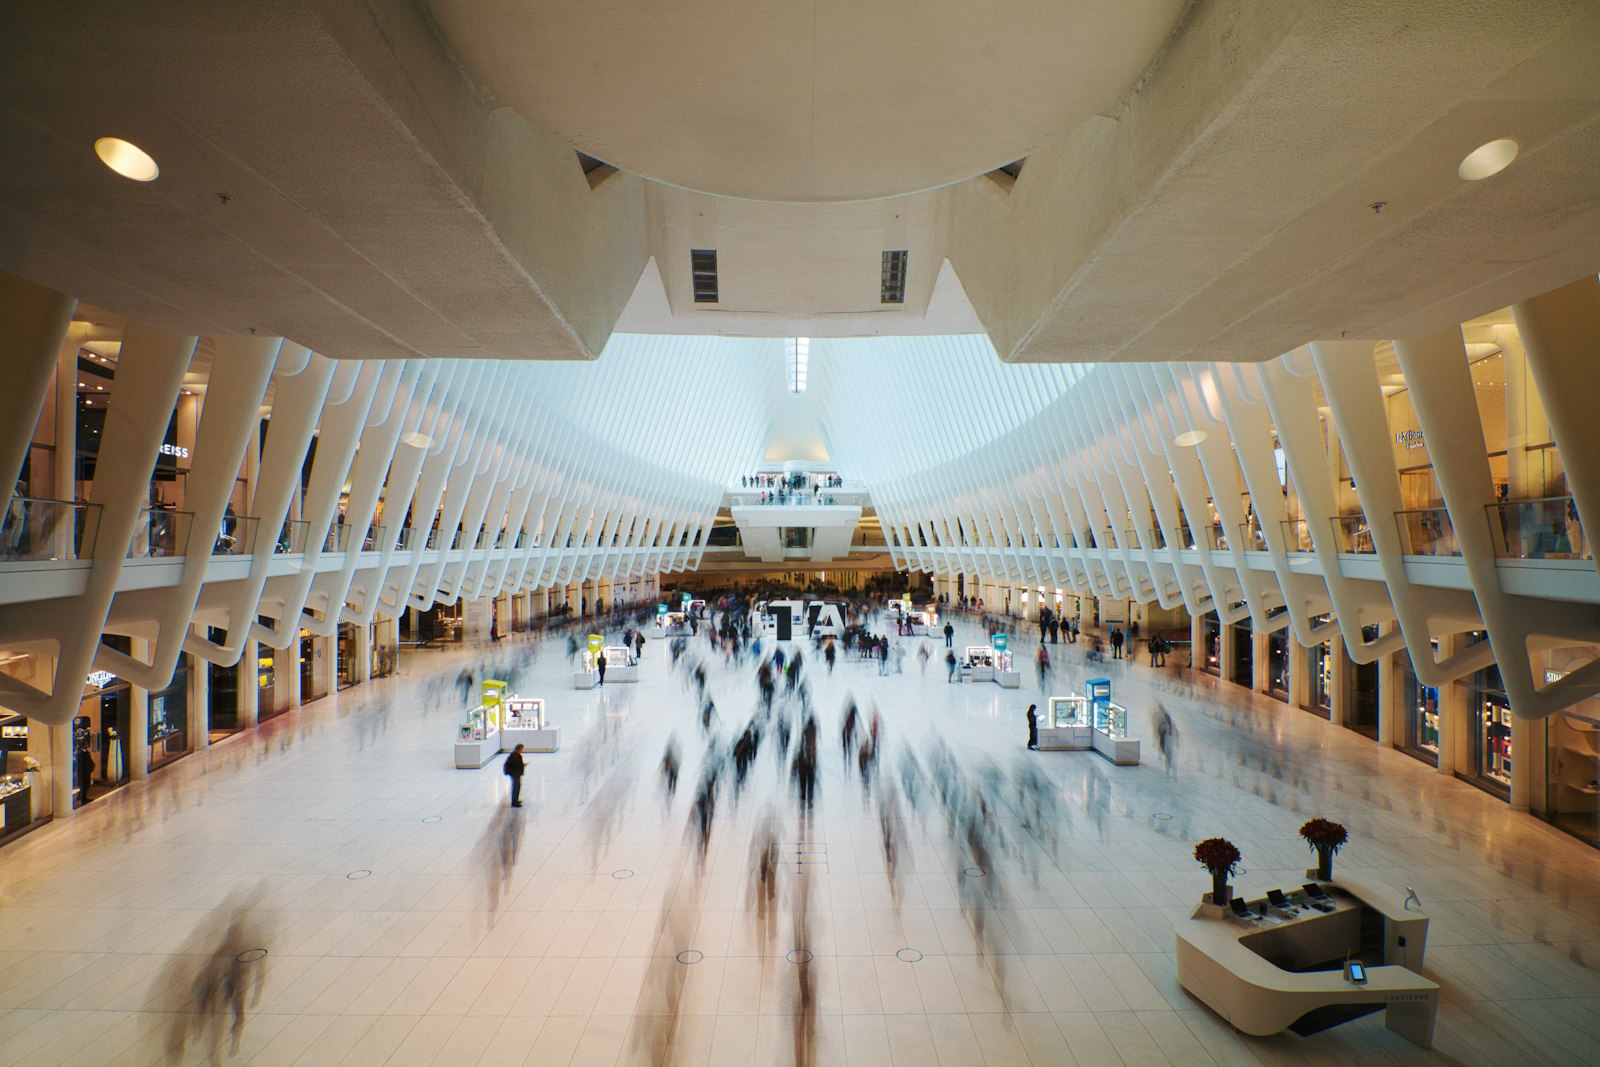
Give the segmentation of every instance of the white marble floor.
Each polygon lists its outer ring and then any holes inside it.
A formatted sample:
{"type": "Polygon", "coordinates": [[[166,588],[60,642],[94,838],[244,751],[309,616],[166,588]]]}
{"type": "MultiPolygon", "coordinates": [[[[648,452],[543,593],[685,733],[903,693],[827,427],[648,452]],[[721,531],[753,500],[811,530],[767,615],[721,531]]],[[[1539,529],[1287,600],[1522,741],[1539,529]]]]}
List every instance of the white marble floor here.
{"type": "MultiPolygon", "coordinates": [[[[792,1063],[797,946],[815,953],[815,1063],[859,1065],[1322,1063],[1596,1064],[1600,1045],[1600,854],[1465,785],[1312,716],[1207,680],[1194,689],[1139,665],[1111,669],[1138,733],[1159,698],[1181,729],[1177,767],[1115,768],[1091,753],[1025,753],[1022,714],[1038,690],[947,684],[938,663],[881,678],[868,664],[808,662],[823,741],[821,803],[809,832],[795,819],[771,752],[763,750],[736,810],[724,789],[703,876],[684,837],[703,744],[684,673],[669,673],[665,642],[647,646],[642,683],[574,693],[559,649],[498,648],[526,669],[525,693],[546,696],[565,743],[560,754],[531,757],[520,852],[508,879],[498,875],[506,781],[497,768],[453,770],[457,671],[486,650],[407,655],[401,676],[346,691],[181,762],[5,849],[0,861],[0,1064],[608,1064],[661,1062],[672,1002],[671,1063],[792,1063]],[[1426,972],[1444,988],[1434,1051],[1415,1048],[1371,1016],[1309,1038],[1245,1039],[1184,993],[1174,978],[1173,935],[1209,882],[1189,855],[1196,839],[1223,833],[1244,850],[1243,890],[1298,884],[1311,861],[1295,830],[1312,813],[1346,822],[1352,837],[1337,866],[1417,888],[1432,920],[1426,972]],[[897,782],[900,754],[947,742],[965,769],[1037,767],[1062,798],[1057,855],[1000,850],[982,879],[990,954],[979,955],[962,904],[975,890],[927,782],[908,820],[897,911],[884,868],[877,811],[840,767],[837,726],[847,692],[883,713],[885,765],[897,782]],[[212,1018],[196,1014],[207,960],[242,906],[231,947],[264,947],[235,1051],[224,996],[212,1018]],[[750,839],[767,811],[778,811],[786,859],[776,936],[764,942],[749,904],[750,839]],[[669,733],[685,751],[684,780],[668,810],[656,770],[669,733]],[[789,926],[801,869],[810,872],[812,920],[800,947],[789,926]]],[[[725,744],[756,704],[752,677],[712,670],[725,744]]],[[[1079,687],[1086,672],[1069,654],[1058,659],[1055,691],[1079,687]]]]}

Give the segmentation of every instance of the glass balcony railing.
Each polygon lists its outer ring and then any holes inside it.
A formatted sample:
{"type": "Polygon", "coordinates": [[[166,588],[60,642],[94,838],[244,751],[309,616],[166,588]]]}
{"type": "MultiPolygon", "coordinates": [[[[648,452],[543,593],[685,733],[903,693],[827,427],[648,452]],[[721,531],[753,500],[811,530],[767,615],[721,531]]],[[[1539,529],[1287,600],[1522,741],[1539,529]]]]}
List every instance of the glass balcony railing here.
{"type": "Polygon", "coordinates": [[[1129,528],[1124,531],[1124,538],[1122,542],[1122,547],[1131,550],[1138,550],[1142,547],[1138,532],[1134,529],[1129,528]]]}
{"type": "Polygon", "coordinates": [[[1308,521],[1302,518],[1282,521],[1280,525],[1283,532],[1285,550],[1291,552],[1313,552],[1314,548],[1308,521]]]}
{"type": "Polygon", "coordinates": [[[303,520],[286,520],[281,527],[274,549],[274,554],[299,554],[305,551],[309,535],[309,523],[303,520]]]}
{"type": "Polygon", "coordinates": [[[1364,515],[1344,515],[1332,517],[1331,523],[1334,534],[1337,551],[1341,553],[1374,554],[1375,550],[1371,529],[1364,515]]]}
{"type": "Polygon", "coordinates": [[[1443,507],[1409,510],[1396,513],[1395,517],[1404,554],[1443,557],[1460,557],[1462,553],[1448,512],[1443,507]]]}
{"type": "Polygon", "coordinates": [[[322,545],[322,551],[328,553],[342,552],[346,550],[350,540],[350,528],[344,523],[334,523],[326,532],[322,545]]]}
{"type": "Polygon", "coordinates": [[[1571,497],[1565,496],[1503,502],[1487,507],[1491,530],[1501,534],[1500,558],[1521,559],[1593,559],[1592,547],[1588,542],[1571,497]]]}
{"type": "Polygon", "coordinates": [[[92,556],[100,522],[101,505],[13,496],[0,518],[0,561],[40,561],[84,559],[92,556]]]}
{"type": "Polygon", "coordinates": [[[1239,529],[1239,545],[1243,551],[1263,552],[1267,551],[1267,545],[1263,530],[1260,526],[1250,523],[1241,523],[1239,529]]]}
{"type": "Polygon", "coordinates": [[[1225,529],[1220,525],[1210,525],[1205,527],[1207,546],[1213,551],[1228,551],[1230,546],[1225,529]]]}
{"type": "Polygon", "coordinates": [[[162,508],[146,508],[140,510],[131,542],[127,554],[129,558],[172,558],[187,555],[194,517],[192,513],[162,508]]]}
{"type": "Polygon", "coordinates": [[[219,530],[211,554],[225,556],[245,556],[253,553],[260,521],[254,517],[235,517],[224,519],[219,530]]]}
{"type": "Polygon", "coordinates": [[[1183,550],[1195,550],[1199,548],[1199,543],[1192,528],[1186,525],[1178,527],[1178,547],[1183,550]]]}
{"type": "Polygon", "coordinates": [[[1165,536],[1161,528],[1159,526],[1149,529],[1149,546],[1153,549],[1161,549],[1166,547],[1166,541],[1165,536]]]}

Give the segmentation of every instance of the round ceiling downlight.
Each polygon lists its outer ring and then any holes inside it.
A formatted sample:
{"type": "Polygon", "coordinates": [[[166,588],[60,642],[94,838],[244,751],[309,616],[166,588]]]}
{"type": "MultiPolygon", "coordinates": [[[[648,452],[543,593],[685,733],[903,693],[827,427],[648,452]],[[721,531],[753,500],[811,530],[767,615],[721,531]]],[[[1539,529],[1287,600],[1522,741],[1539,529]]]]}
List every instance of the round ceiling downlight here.
{"type": "Polygon", "coordinates": [[[1190,430],[1175,436],[1174,444],[1181,447],[1194,447],[1206,440],[1208,435],[1205,430],[1190,430]]]}
{"type": "Polygon", "coordinates": [[[1516,141],[1508,138],[1494,140],[1482,145],[1467,155],[1458,167],[1458,176],[1465,181],[1478,181],[1499,173],[1508,167],[1517,157],[1519,147],[1516,141]]]}
{"type": "Polygon", "coordinates": [[[117,137],[103,137],[96,140],[95,150],[102,162],[113,171],[132,180],[143,182],[154,181],[159,175],[159,167],[150,155],[132,143],[117,137]]]}

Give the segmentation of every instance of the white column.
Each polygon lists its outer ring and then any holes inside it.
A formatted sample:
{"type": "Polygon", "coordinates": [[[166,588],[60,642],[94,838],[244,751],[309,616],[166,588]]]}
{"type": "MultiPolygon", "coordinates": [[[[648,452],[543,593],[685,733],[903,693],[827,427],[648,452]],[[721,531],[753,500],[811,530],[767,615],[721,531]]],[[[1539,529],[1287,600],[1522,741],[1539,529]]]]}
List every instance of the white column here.
{"type": "Polygon", "coordinates": [[[1270,635],[1259,633],[1252,633],[1252,687],[1255,692],[1268,693],[1270,686],[1270,660],[1269,649],[1270,635]]]}
{"type": "Polygon", "coordinates": [[[259,721],[259,670],[258,666],[259,644],[253,640],[246,640],[239,665],[238,696],[238,724],[241,729],[253,728],[259,721]]]}
{"type": "Polygon", "coordinates": [[[41,731],[46,740],[46,750],[41,763],[47,776],[54,818],[71,817],[74,813],[72,803],[75,751],[71,721],[65,724],[48,726],[33,721],[30,726],[30,734],[35,730],[41,731]]]}
{"type": "MultiPolygon", "coordinates": [[[[1453,682],[1439,687],[1439,754],[1438,769],[1440,773],[1453,776],[1459,771],[1464,772],[1471,768],[1473,759],[1472,740],[1472,712],[1466,686],[1460,682],[1453,682]]],[[[1460,634],[1456,634],[1440,639],[1440,659],[1447,659],[1461,651],[1465,644],[1460,634]]]]}
{"type": "Polygon", "coordinates": [[[189,739],[192,751],[199,752],[209,747],[209,708],[210,702],[209,663],[197,657],[190,657],[187,709],[187,719],[189,739]]]}

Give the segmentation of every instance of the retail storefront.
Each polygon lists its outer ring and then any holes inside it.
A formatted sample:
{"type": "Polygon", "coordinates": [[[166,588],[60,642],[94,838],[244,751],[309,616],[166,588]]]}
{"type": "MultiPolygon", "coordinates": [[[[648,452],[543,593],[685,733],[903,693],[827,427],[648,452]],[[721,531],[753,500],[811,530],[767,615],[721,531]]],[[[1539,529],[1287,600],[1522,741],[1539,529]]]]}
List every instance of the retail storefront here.
{"type": "MultiPolygon", "coordinates": [[[[1349,672],[1347,690],[1348,707],[1345,725],[1353,731],[1376,740],[1379,733],[1379,662],[1357,663],[1346,657],[1345,669],[1349,672]]],[[[1381,629],[1376,624],[1362,627],[1362,640],[1369,643],[1379,639],[1381,629]]]]}
{"type": "Polygon", "coordinates": [[[92,762],[92,772],[87,763],[76,761],[73,771],[73,805],[83,804],[83,788],[88,784],[91,797],[126,784],[129,780],[131,764],[130,749],[133,695],[132,688],[127,682],[105,671],[91,674],[73,726],[74,752],[87,751],[92,762]]]}
{"type": "MultiPolygon", "coordinates": [[[[1510,799],[1514,753],[1512,742],[1512,714],[1498,666],[1493,665],[1475,673],[1465,682],[1471,742],[1471,762],[1459,775],[1466,780],[1503,799],[1510,799]]],[[[1468,635],[1469,644],[1486,640],[1486,635],[1479,631],[1468,635]]]]}
{"type": "Polygon", "coordinates": [[[379,615],[375,618],[371,628],[370,655],[370,677],[375,679],[389,676],[395,672],[398,662],[398,620],[379,615]]]}
{"type": "Polygon", "coordinates": [[[256,661],[258,709],[257,716],[259,721],[264,721],[286,712],[290,706],[290,700],[279,684],[279,663],[286,658],[286,653],[263,644],[257,646],[258,650],[256,661]]]}
{"type": "Polygon", "coordinates": [[[1227,677],[1236,684],[1251,688],[1254,682],[1253,669],[1253,627],[1250,618],[1246,617],[1233,624],[1231,660],[1227,677]]]}
{"type": "Polygon", "coordinates": [[[360,683],[361,651],[356,624],[340,623],[337,629],[337,660],[336,687],[341,691],[360,683]]]}
{"type": "Polygon", "coordinates": [[[1266,641],[1267,659],[1266,690],[1269,695],[1288,703],[1290,697],[1290,635],[1288,629],[1281,629],[1268,635],[1266,641]]]}
{"type": "Polygon", "coordinates": [[[1416,675],[1413,663],[1407,652],[1397,653],[1400,688],[1399,696],[1402,721],[1398,748],[1409,755],[1436,766],[1439,762],[1440,726],[1440,693],[1437,687],[1423,685],[1416,675]]]}
{"type": "Polygon", "coordinates": [[[188,727],[189,657],[183,654],[168,686],[160,691],[150,692],[148,699],[148,721],[149,769],[153,771],[187,754],[191,750],[188,727]]]}
{"type": "MultiPolygon", "coordinates": [[[[237,732],[241,728],[239,710],[239,680],[242,671],[248,668],[241,663],[227,666],[207,662],[207,723],[210,741],[215,741],[237,732]]],[[[227,631],[213,628],[209,632],[209,640],[220,645],[227,644],[227,631]]]]}
{"type": "Polygon", "coordinates": [[[1332,719],[1334,692],[1334,678],[1335,660],[1332,649],[1332,642],[1328,641],[1314,646],[1307,650],[1309,677],[1309,685],[1305,709],[1326,719],[1332,719]]]}
{"type": "Polygon", "coordinates": [[[1201,670],[1220,677],[1222,673],[1221,658],[1221,624],[1216,612],[1210,612],[1200,618],[1201,638],[1201,646],[1196,667],[1201,670]]]}

